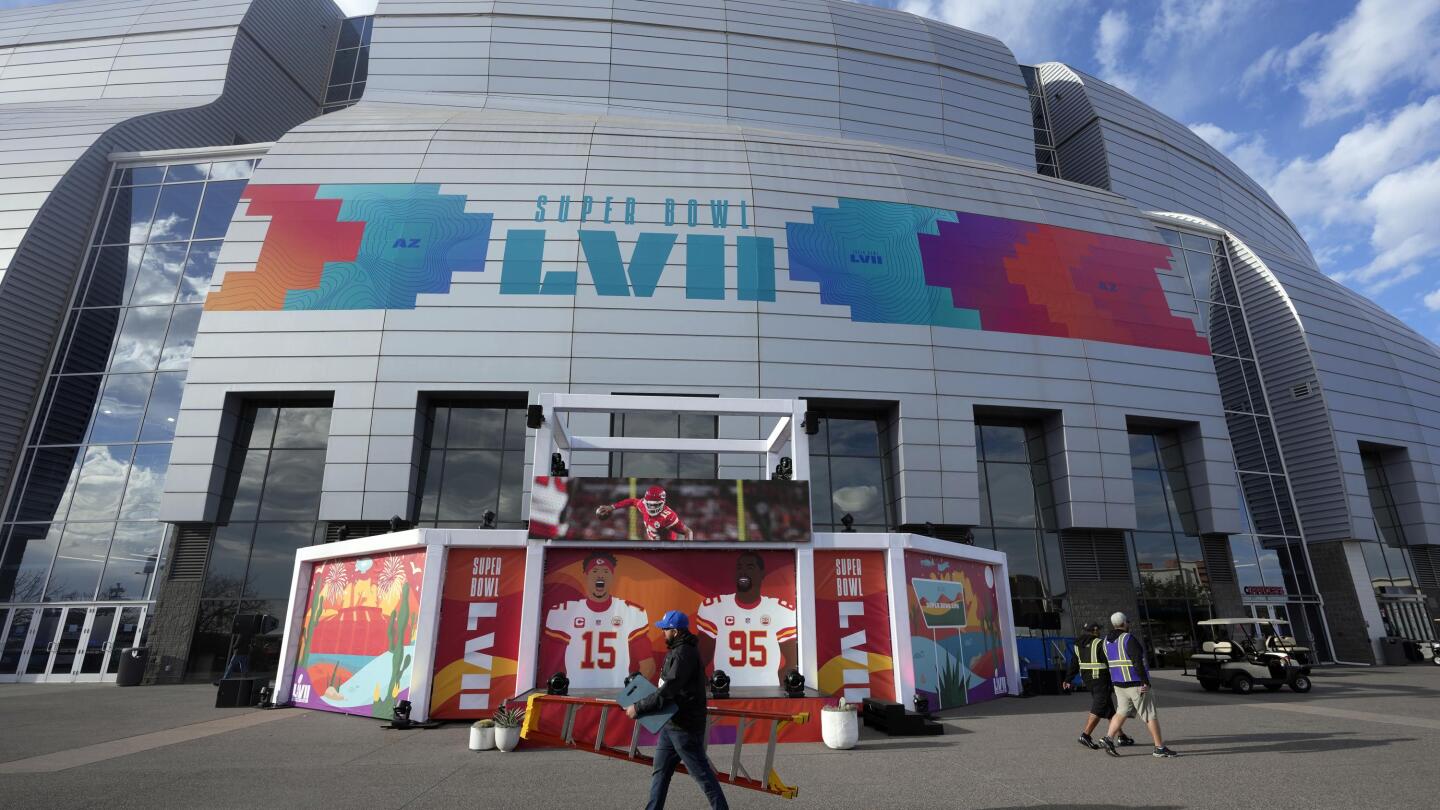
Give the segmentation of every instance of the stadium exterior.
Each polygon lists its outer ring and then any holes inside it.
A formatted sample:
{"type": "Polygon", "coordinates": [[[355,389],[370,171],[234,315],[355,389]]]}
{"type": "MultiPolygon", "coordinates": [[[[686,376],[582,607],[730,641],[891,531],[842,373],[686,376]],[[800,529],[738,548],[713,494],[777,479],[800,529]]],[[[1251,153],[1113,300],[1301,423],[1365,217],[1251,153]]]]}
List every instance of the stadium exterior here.
{"type": "MultiPolygon", "coordinates": [[[[1043,661],[1045,642],[1116,609],[1135,614],[1161,663],[1177,664],[1202,617],[1242,614],[1288,618],[1322,661],[1376,662],[1385,636],[1430,637],[1440,609],[1440,351],[1383,310],[1325,277],[1294,225],[1255,182],[1184,127],[1114,87],[1057,62],[1021,67],[1001,41],[909,15],[836,0],[557,0],[531,3],[382,0],[374,17],[345,20],[327,0],[86,0],[0,13],[0,482],[3,492],[0,679],[113,679],[119,647],[151,647],[150,681],[215,678],[236,613],[282,613],[297,547],[406,526],[519,527],[529,490],[524,407],[542,392],[805,398],[822,426],[810,449],[816,530],[901,528],[1006,552],[1018,632],[1043,661]]],[[[764,476],[746,456],[574,453],[572,475],[764,476]]],[[[762,438],[770,428],[751,417],[574,424],[620,435],[762,438]]]]}

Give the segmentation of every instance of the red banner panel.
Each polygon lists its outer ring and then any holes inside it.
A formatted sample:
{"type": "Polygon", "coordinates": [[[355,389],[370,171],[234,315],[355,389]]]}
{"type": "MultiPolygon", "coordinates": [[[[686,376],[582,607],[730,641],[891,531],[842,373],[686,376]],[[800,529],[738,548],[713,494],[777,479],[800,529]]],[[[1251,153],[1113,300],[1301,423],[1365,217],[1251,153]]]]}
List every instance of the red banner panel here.
{"type": "Polygon", "coordinates": [[[877,550],[861,551],[817,550],[814,555],[817,658],[819,689],[826,694],[843,696],[847,701],[858,702],[868,696],[893,701],[895,696],[885,552],[877,550]]]}
{"type": "Polygon", "coordinates": [[[809,483],[801,481],[568,478],[536,477],[533,484],[529,528],[531,538],[594,541],[649,541],[658,543],[700,541],[739,542],[809,542],[811,535],[809,483]]]}
{"type": "Polygon", "coordinates": [[[524,548],[450,548],[447,557],[436,646],[431,702],[431,717],[447,719],[487,718],[516,692],[516,672],[523,601],[525,554],[524,548]]]}
{"type": "Polygon", "coordinates": [[[538,677],[543,682],[557,671],[566,671],[573,690],[620,690],[627,674],[638,671],[654,682],[667,651],[662,632],[653,626],[668,609],[686,612],[708,672],[722,668],[731,679],[732,687],[778,687],[785,673],[799,666],[796,634],[794,553],[787,551],[761,550],[720,551],[698,550],[652,551],[553,549],[547,551],[544,581],[544,611],[538,677]]]}

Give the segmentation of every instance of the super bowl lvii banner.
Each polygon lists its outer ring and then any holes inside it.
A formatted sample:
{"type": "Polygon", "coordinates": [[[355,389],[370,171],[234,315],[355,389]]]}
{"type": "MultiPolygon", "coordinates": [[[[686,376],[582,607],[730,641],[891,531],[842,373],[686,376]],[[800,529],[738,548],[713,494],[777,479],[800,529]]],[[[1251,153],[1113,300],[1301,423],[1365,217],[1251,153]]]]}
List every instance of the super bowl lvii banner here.
{"type": "Polygon", "coordinates": [[[516,672],[523,601],[525,550],[520,548],[451,548],[447,555],[435,657],[430,716],[448,719],[488,718],[504,701],[516,696],[516,672]]]}
{"type": "Polygon", "coordinates": [[[817,550],[814,555],[815,608],[818,684],[821,692],[857,703],[867,697],[894,701],[895,691],[890,626],[889,597],[886,581],[885,552],[876,550],[862,551],[817,550]]]}

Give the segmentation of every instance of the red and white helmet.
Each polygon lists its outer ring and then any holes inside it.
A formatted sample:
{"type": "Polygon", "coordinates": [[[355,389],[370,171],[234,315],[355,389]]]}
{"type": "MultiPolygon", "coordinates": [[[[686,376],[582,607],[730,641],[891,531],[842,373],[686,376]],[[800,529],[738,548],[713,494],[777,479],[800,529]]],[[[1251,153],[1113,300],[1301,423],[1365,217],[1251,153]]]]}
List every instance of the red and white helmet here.
{"type": "Polygon", "coordinates": [[[646,511],[652,516],[657,516],[665,509],[666,493],[662,487],[656,485],[648,488],[643,497],[643,501],[646,511]]]}

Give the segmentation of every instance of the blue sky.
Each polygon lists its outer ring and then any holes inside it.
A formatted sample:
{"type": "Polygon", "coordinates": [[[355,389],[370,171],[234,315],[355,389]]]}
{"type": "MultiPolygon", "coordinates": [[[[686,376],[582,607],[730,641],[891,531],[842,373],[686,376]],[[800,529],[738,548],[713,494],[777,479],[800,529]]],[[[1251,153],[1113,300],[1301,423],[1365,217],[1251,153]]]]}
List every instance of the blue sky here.
{"type": "MultiPolygon", "coordinates": [[[[1431,339],[1440,343],[1440,65],[1440,0],[926,0],[863,0],[924,15],[998,37],[1013,49],[1021,62],[1062,61],[1114,83],[1195,130],[1264,185],[1301,228],[1325,273],[1369,296],[1431,339]]],[[[37,0],[0,0],[0,8],[35,4],[37,0]]],[[[340,0],[345,5],[363,9],[375,0],[340,0]]]]}

